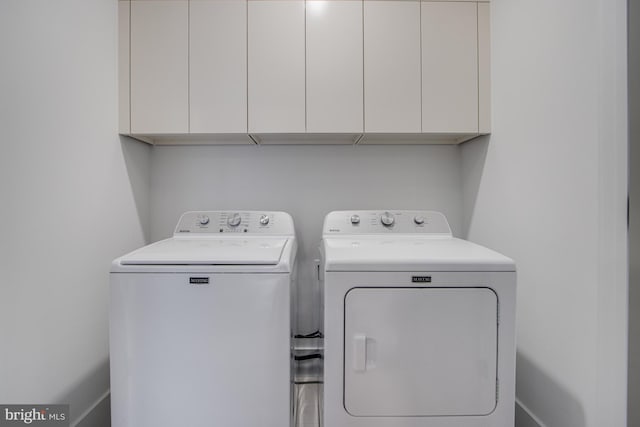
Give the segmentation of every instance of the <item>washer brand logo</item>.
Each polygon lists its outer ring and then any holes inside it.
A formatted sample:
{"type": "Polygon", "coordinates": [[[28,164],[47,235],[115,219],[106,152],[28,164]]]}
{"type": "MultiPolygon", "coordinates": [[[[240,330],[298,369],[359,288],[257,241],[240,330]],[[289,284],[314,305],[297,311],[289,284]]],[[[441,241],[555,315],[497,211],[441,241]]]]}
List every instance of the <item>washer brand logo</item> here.
{"type": "Polygon", "coordinates": [[[0,405],[1,411],[0,426],[23,425],[50,426],[69,426],[69,421],[68,415],[69,411],[69,405],[0,405]]]}
{"type": "Polygon", "coordinates": [[[412,276],[412,282],[415,283],[431,283],[432,280],[431,276],[412,276]]]}
{"type": "Polygon", "coordinates": [[[190,277],[189,282],[191,284],[209,284],[209,277],[190,277]]]}

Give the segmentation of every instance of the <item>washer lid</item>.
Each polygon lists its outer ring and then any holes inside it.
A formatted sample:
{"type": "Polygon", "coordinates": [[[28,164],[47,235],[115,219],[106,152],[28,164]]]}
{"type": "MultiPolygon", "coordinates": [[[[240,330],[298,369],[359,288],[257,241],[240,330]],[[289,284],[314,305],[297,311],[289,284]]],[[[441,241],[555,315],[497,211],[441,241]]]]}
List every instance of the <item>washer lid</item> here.
{"type": "Polygon", "coordinates": [[[121,258],[119,262],[123,265],[277,265],[280,261],[285,246],[288,240],[287,238],[219,238],[198,237],[194,238],[169,238],[139,249],[121,258]]]}
{"type": "Polygon", "coordinates": [[[376,235],[360,236],[355,235],[330,238],[324,237],[323,246],[326,271],[515,271],[514,261],[494,251],[468,241],[449,237],[376,235]]]}

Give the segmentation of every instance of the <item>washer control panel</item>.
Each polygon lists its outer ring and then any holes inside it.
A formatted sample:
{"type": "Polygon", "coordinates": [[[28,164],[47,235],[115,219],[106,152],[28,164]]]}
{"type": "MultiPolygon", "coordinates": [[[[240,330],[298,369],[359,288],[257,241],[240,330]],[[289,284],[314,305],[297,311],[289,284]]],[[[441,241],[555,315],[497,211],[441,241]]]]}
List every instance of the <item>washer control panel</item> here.
{"type": "Polygon", "coordinates": [[[264,211],[194,211],[184,213],[181,217],[173,235],[200,234],[226,234],[230,233],[243,234],[278,235],[294,235],[293,221],[290,215],[284,212],[264,211]]]}
{"type": "Polygon", "coordinates": [[[369,210],[365,211],[335,211],[328,214],[325,218],[323,230],[323,234],[327,235],[344,234],[422,234],[445,235],[451,236],[451,230],[446,218],[442,213],[434,211],[392,210],[369,210]]]}

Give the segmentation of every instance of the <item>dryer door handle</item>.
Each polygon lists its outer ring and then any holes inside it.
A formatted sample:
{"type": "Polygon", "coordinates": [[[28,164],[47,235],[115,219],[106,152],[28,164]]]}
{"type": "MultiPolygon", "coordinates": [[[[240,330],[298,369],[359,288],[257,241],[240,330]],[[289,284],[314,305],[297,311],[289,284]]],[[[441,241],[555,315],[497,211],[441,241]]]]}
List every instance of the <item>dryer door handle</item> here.
{"type": "Polygon", "coordinates": [[[362,334],[356,334],[353,338],[353,367],[354,371],[358,372],[362,372],[366,371],[367,353],[367,339],[366,335],[362,334]]]}

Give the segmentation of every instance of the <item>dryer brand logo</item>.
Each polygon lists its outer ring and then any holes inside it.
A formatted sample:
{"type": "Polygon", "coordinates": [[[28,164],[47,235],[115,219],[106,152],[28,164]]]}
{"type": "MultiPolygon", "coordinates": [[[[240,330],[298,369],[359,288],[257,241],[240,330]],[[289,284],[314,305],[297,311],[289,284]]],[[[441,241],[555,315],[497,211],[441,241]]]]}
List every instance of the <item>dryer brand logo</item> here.
{"type": "Polygon", "coordinates": [[[190,277],[189,282],[191,284],[199,284],[197,285],[205,284],[209,284],[209,277],[190,277]]]}
{"type": "Polygon", "coordinates": [[[415,283],[431,283],[432,280],[431,276],[412,276],[412,282],[415,283]]]}
{"type": "Polygon", "coordinates": [[[46,427],[53,426],[69,426],[69,405],[0,405],[0,426],[29,425],[46,427]]]}

